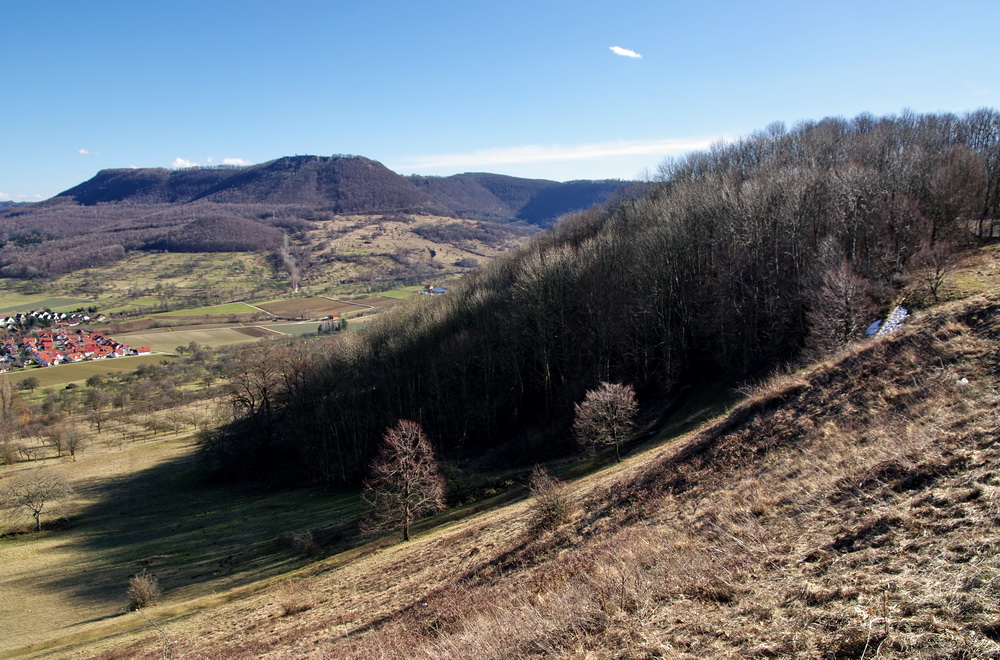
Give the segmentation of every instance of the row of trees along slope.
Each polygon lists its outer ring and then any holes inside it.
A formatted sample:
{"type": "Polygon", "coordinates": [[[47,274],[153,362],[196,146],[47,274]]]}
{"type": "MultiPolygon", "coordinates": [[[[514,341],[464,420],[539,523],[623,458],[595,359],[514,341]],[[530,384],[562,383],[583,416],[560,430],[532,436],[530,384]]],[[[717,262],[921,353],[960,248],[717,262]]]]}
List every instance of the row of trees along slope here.
{"type": "Polygon", "coordinates": [[[1000,112],[983,110],[964,115],[863,116],[803,123],[788,131],[781,125],[662,165],[660,182],[640,195],[619,198],[601,210],[571,216],[518,252],[489,264],[442,297],[398,310],[317,349],[315,354],[271,357],[259,351],[244,359],[260,362],[243,367],[247,386],[268,375],[267,401],[238,407],[239,421],[205,441],[205,455],[230,474],[291,481],[316,480],[349,484],[359,481],[383,431],[401,417],[420,421],[442,456],[456,460],[487,456],[497,460],[533,460],[570,449],[573,405],[602,380],[634,385],[643,404],[663,399],[691,380],[746,378],[797,357],[818,327],[843,314],[871,313],[894,302],[908,264],[929,246],[968,241],[977,220],[996,217],[1000,191],[1000,112]],[[846,312],[832,306],[839,271],[862,293],[846,312]]]}

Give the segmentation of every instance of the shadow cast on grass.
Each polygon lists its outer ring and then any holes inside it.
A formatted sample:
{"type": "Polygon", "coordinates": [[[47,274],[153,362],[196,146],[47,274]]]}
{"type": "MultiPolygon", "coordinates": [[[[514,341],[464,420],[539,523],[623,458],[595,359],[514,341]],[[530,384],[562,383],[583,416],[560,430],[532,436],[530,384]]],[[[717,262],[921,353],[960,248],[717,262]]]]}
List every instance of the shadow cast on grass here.
{"type": "Polygon", "coordinates": [[[86,599],[110,616],[124,608],[128,578],[144,569],[157,576],[165,600],[194,597],[276,575],[300,564],[306,557],[291,541],[291,533],[310,529],[320,543],[352,538],[360,511],[358,493],[333,494],[318,488],[272,493],[255,493],[209,482],[193,454],[174,458],[125,477],[89,484],[86,495],[93,503],[76,512],[61,547],[77,559],[73,566],[53,565],[35,578],[37,584],[78,599],[86,599]]]}

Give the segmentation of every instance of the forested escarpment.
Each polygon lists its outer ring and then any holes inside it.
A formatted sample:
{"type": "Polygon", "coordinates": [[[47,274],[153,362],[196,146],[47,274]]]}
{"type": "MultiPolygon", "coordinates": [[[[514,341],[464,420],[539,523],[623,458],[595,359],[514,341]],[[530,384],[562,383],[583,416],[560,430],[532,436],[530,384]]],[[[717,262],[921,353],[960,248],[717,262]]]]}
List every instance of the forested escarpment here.
{"type": "Polygon", "coordinates": [[[46,278],[116,261],[132,250],[210,251],[219,252],[267,250],[280,243],[283,229],[296,231],[310,227],[316,210],[292,206],[269,208],[266,215],[259,205],[216,204],[202,203],[178,206],[152,205],[147,207],[113,204],[83,206],[56,199],[25,210],[21,207],[0,217],[0,277],[27,278],[46,278]]]}
{"type": "Polygon", "coordinates": [[[459,217],[481,221],[488,232],[503,234],[533,230],[552,224],[561,215],[585,209],[632,185],[624,181],[577,181],[564,184],[484,173],[437,177],[402,177],[375,161],[358,156],[294,156],[246,167],[166,169],[109,169],[47,201],[32,205],[0,205],[0,277],[46,278],[121,259],[126,252],[144,249],[217,252],[272,249],[279,235],[272,225],[294,233],[316,228],[315,223],[340,215],[365,215],[377,224],[376,216],[459,217]]]}
{"type": "Polygon", "coordinates": [[[904,278],[918,254],[971,240],[978,220],[996,217],[1000,191],[1000,112],[982,110],[963,116],[943,115],[863,116],[804,123],[786,131],[781,125],[664,165],[661,181],[639,196],[620,198],[606,208],[569,218],[519,251],[493,262],[444,297],[397,311],[311,355],[249,357],[233,381],[254,396],[236,400],[240,421],[206,442],[206,454],[229,472],[348,483],[358,479],[382,430],[402,417],[419,421],[447,458],[503,457],[504,452],[527,460],[567,449],[573,404],[602,380],[632,384],[643,401],[662,401],[680,386],[697,379],[733,380],[754,376],[798,356],[815,329],[885,309],[898,300],[904,278]]]}
{"type": "Polygon", "coordinates": [[[513,218],[539,227],[548,227],[563,215],[584,210],[605,203],[616,194],[640,184],[618,180],[584,180],[561,183],[547,180],[527,179],[488,173],[464,173],[446,177],[414,176],[407,177],[413,184],[460,217],[491,221],[507,221],[513,218]]]}

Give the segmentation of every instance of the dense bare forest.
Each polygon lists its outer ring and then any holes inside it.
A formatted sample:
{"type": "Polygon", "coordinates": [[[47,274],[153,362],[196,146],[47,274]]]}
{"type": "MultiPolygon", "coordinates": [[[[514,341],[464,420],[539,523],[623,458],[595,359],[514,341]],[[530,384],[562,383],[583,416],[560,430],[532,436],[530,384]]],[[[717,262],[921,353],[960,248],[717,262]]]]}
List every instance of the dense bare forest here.
{"type": "Polygon", "coordinates": [[[803,350],[822,351],[857,335],[830,330],[860,327],[898,303],[908,281],[972,240],[986,219],[996,219],[1000,193],[1000,112],[981,110],[965,115],[862,116],[803,123],[789,129],[777,124],[743,139],[663,164],[659,182],[643,191],[565,220],[518,252],[492,262],[445,296],[383,316],[361,331],[305,351],[247,357],[239,382],[254,393],[254,405],[240,408],[238,423],[204,440],[204,455],[230,475],[270,481],[356,483],[384,429],[400,418],[418,420],[445,458],[489,461],[533,460],[568,450],[573,405],[602,380],[633,385],[641,402],[667,401],[686,384],[697,381],[746,379],[798,358],[803,350]]]}

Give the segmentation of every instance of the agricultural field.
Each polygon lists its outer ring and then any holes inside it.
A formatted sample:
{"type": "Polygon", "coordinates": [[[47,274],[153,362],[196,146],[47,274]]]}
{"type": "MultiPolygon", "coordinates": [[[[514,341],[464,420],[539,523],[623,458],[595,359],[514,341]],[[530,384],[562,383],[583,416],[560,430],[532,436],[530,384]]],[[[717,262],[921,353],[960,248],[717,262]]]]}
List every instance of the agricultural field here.
{"type": "Polygon", "coordinates": [[[328,316],[348,314],[352,312],[369,311],[372,306],[354,302],[345,302],[321,296],[319,297],[295,298],[258,303],[257,306],[279,317],[304,318],[322,319],[328,316]]]}
{"type": "Polygon", "coordinates": [[[47,308],[56,311],[72,311],[87,303],[87,299],[72,297],[54,297],[47,294],[22,294],[0,290],[0,315],[6,316],[28,311],[47,308]]]}
{"type": "Polygon", "coordinates": [[[160,328],[155,331],[115,335],[117,339],[133,346],[138,345],[148,346],[154,351],[174,354],[176,346],[186,346],[193,342],[203,346],[215,348],[223,346],[256,341],[264,337],[275,337],[277,332],[258,326],[220,325],[219,327],[200,327],[196,329],[184,329],[160,328]]]}
{"type": "MultiPolygon", "coordinates": [[[[143,365],[152,364],[160,364],[163,360],[172,358],[172,355],[143,355],[73,363],[41,368],[32,368],[5,374],[9,382],[15,386],[25,379],[32,377],[37,379],[40,387],[48,387],[83,381],[95,375],[103,375],[134,371],[143,365]]],[[[171,347],[171,352],[177,344],[171,347]]]]}
{"type": "Polygon", "coordinates": [[[260,312],[260,308],[241,302],[225,304],[166,312],[153,315],[154,317],[177,316],[227,315],[238,314],[249,314],[260,312]]]}
{"type": "Polygon", "coordinates": [[[417,293],[424,287],[418,286],[410,286],[406,287],[402,287],[386,291],[380,293],[380,297],[384,297],[399,300],[407,300],[418,294],[417,293]]]}
{"type": "Polygon", "coordinates": [[[306,322],[286,323],[275,323],[261,324],[257,327],[278,333],[293,336],[301,336],[315,333],[319,331],[320,323],[316,321],[310,321],[306,322]]]}
{"type": "Polygon", "coordinates": [[[353,303],[382,309],[398,305],[402,300],[409,299],[407,298],[396,298],[384,295],[352,300],[349,301],[353,303]]]}

